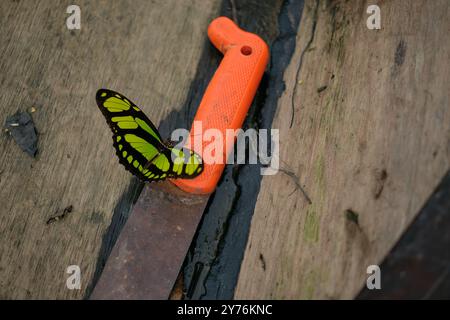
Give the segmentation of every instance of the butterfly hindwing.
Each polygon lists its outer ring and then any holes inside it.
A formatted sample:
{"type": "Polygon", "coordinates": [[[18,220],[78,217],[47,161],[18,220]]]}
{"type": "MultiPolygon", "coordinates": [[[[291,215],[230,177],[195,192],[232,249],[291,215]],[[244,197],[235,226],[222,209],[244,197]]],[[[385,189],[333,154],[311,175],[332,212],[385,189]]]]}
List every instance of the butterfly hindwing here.
{"type": "Polygon", "coordinates": [[[158,151],[149,143],[133,134],[127,133],[121,134],[114,134],[113,138],[117,156],[119,157],[119,162],[127,169],[142,180],[150,180],[148,181],[159,180],[163,173],[155,166],[151,163],[147,165],[149,159],[156,158],[158,155],[158,151]]]}
{"type": "Polygon", "coordinates": [[[114,145],[119,161],[125,168],[144,181],[156,181],[168,178],[193,178],[199,175],[203,169],[202,158],[194,152],[188,149],[180,149],[168,147],[162,142],[162,138],[154,125],[137,106],[124,96],[111,90],[102,89],[97,92],[96,99],[99,107],[106,119],[114,134],[113,137],[114,145]]]}

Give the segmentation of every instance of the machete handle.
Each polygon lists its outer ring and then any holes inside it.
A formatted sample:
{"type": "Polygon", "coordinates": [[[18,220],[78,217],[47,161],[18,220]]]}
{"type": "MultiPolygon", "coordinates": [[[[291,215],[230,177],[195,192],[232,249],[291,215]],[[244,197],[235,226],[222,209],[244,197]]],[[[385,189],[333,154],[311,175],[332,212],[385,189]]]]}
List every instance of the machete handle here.
{"type": "Polygon", "coordinates": [[[223,172],[228,156],[233,148],[236,139],[235,135],[226,134],[227,129],[237,130],[241,128],[267,65],[269,56],[269,50],[265,42],[256,35],[242,30],[231,20],[225,17],[219,17],[212,21],[208,28],[208,35],[210,40],[218,50],[223,53],[224,57],[209,84],[197,111],[186,145],[202,156],[204,160],[204,171],[197,177],[193,179],[182,179],[170,180],[185,192],[196,194],[207,194],[213,192],[223,172]],[[210,141],[206,141],[202,134],[209,129],[215,129],[221,132],[223,149],[217,151],[221,152],[222,160],[211,163],[210,159],[206,159],[207,154],[203,154],[205,147],[214,142],[214,138],[210,141]]]}

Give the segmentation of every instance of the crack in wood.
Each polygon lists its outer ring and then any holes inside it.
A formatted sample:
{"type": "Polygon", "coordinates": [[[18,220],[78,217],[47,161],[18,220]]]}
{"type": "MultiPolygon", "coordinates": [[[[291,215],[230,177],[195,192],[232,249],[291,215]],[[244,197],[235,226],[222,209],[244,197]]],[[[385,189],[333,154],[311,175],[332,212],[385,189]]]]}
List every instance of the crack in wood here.
{"type": "Polygon", "coordinates": [[[297,69],[294,86],[292,95],[291,100],[291,116],[289,129],[290,127],[291,129],[294,121],[295,113],[295,104],[294,100],[296,96],[299,82],[300,79],[299,79],[303,63],[305,53],[309,51],[311,44],[313,43],[316,31],[317,23],[318,18],[319,0],[316,0],[313,16],[313,23],[310,37],[308,41],[306,46],[301,53],[297,69]]]}

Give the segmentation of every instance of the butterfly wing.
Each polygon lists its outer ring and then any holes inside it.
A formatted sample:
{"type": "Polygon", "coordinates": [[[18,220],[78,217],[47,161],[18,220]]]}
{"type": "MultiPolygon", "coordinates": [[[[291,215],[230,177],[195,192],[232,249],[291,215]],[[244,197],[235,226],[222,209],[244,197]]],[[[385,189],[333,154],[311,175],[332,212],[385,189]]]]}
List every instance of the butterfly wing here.
{"type": "Polygon", "coordinates": [[[114,145],[119,161],[126,169],[145,181],[156,181],[168,178],[192,178],[200,174],[203,169],[201,158],[197,154],[192,151],[187,149],[181,150],[165,146],[160,135],[154,125],[136,105],[124,96],[116,92],[105,89],[101,89],[97,92],[96,99],[98,106],[105,117],[113,132],[113,137],[114,145]]]}
{"type": "Polygon", "coordinates": [[[105,89],[101,89],[97,91],[96,98],[97,103],[101,111],[112,129],[136,129],[136,123],[148,133],[151,135],[153,140],[162,147],[163,145],[161,136],[155,126],[137,106],[127,98],[119,93],[105,89]],[[117,118],[113,120],[116,117],[125,117],[137,118],[137,122],[131,123],[127,123],[126,119],[117,118]],[[120,128],[118,123],[122,119],[120,128]]]}
{"type": "Polygon", "coordinates": [[[201,157],[196,153],[189,149],[183,148],[184,149],[174,148],[170,148],[170,155],[172,164],[171,168],[172,176],[170,177],[181,178],[193,178],[199,175],[203,170],[203,162],[201,157]]]}

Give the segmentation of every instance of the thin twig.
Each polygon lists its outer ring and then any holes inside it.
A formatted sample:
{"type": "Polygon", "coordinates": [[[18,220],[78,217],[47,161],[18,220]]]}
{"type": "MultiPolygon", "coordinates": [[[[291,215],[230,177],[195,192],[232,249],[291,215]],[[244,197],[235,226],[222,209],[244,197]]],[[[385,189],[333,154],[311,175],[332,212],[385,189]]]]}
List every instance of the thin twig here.
{"type": "Polygon", "coordinates": [[[280,171],[288,176],[292,179],[295,184],[297,188],[295,189],[299,189],[302,193],[306,200],[311,206],[312,202],[312,201],[306,192],[301,185],[301,184],[298,177],[292,172],[281,168],[279,168],[279,172],[280,171]]]}

